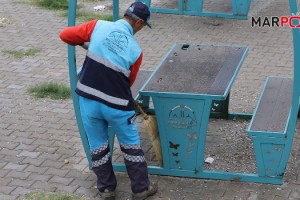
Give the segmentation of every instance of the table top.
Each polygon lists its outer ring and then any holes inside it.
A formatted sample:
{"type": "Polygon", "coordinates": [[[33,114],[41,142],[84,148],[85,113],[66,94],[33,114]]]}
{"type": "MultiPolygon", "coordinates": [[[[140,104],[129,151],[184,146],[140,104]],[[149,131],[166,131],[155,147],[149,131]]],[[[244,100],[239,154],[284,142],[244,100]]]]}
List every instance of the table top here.
{"type": "Polygon", "coordinates": [[[233,82],[235,77],[248,50],[248,47],[204,45],[175,44],[155,71],[144,87],[141,92],[174,93],[199,94],[214,95],[226,95],[233,82]]]}

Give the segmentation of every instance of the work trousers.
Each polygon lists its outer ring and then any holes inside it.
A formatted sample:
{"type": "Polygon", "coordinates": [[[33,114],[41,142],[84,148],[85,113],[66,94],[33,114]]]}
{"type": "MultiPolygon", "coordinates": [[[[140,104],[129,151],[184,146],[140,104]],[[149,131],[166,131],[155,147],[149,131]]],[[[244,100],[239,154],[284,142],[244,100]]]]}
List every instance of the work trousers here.
{"type": "Polygon", "coordinates": [[[131,188],[133,193],[137,193],[142,192],[148,189],[149,183],[147,164],[145,159],[143,150],[141,149],[139,136],[137,126],[135,119],[135,111],[125,111],[112,108],[100,102],[81,97],[79,99],[80,105],[80,109],[84,127],[90,145],[92,161],[92,168],[97,177],[97,187],[101,193],[106,189],[110,191],[114,191],[117,185],[115,174],[114,175],[108,141],[108,125],[112,126],[120,143],[120,147],[122,152],[128,175],[131,181],[131,188]]]}

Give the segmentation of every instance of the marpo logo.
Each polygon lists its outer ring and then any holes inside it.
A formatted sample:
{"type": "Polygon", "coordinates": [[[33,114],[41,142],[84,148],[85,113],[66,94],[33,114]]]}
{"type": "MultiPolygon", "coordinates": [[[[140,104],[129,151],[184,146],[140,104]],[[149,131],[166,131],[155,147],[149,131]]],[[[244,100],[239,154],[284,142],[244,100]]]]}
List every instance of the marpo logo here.
{"type": "Polygon", "coordinates": [[[251,24],[252,27],[283,27],[288,26],[291,28],[300,28],[300,13],[299,13],[294,14],[293,12],[292,16],[283,16],[277,17],[279,16],[263,17],[252,17],[251,24]]]}

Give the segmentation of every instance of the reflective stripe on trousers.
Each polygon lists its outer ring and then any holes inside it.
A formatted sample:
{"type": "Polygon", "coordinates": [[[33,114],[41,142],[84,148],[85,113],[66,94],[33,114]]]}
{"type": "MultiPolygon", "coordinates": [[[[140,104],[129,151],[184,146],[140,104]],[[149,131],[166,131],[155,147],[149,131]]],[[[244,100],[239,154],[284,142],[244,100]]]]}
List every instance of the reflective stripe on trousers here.
{"type": "MultiPolygon", "coordinates": [[[[149,183],[147,164],[145,160],[144,153],[139,144],[137,145],[130,145],[120,144],[124,159],[124,162],[126,166],[128,175],[131,181],[131,188],[133,193],[139,193],[148,189],[149,183]]],[[[95,150],[91,151],[93,171],[97,176],[97,187],[99,191],[103,191],[107,189],[111,191],[114,191],[117,185],[115,174],[114,174],[110,156],[108,141],[99,148],[95,150]]]]}

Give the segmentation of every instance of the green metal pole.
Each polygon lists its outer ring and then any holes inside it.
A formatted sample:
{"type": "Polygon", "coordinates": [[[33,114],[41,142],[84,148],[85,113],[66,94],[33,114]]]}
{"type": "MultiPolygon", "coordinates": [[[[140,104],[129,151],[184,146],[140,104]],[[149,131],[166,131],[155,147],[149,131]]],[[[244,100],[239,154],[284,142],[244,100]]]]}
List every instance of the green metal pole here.
{"type": "Polygon", "coordinates": [[[116,21],[119,19],[119,0],[113,0],[113,20],[116,21]]]}
{"type": "MultiPolygon", "coordinates": [[[[300,29],[298,28],[292,28],[293,39],[294,59],[294,75],[293,92],[292,101],[291,114],[290,118],[291,116],[292,123],[289,128],[294,132],[295,132],[297,118],[299,107],[300,83],[299,85],[300,73],[300,29]]],[[[297,0],[289,0],[290,6],[290,10],[291,16],[295,15],[299,12],[297,4],[297,0]]],[[[292,25],[299,25],[299,20],[295,20],[292,25]]]]}
{"type": "MultiPolygon", "coordinates": [[[[282,156],[282,161],[280,167],[279,165],[279,170],[284,170],[286,166],[285,165],[288,161],[288,160],[292,146],[294,136],[297,122],[297,118],[299,109],[300,83],[299,85],[300,73],[300,29],[298,28],[293,28],[292,30],[293,38],[294,60],[294,69],[293,86],[292,103],[291,107],[290,122],[287,131],[288,132],[287,137],[287,141],[286,148],[288,148],[282,156]]],[[[297,4],[297,0],[289,0],[290,8],[290,12],[291,16],[295,15],[299,12],[297,4]]],[[[299,20],[294,20],[298,22],[298,23],[293,23],[293,25],[299,25],[299,20]]]]}
{"type": "MultiPolygon", "coordinates": [[[[79,107],[79,98],[77,94],[75,92],[77,81],[76,60],[75,47],[70,45],[68,45],[68,55],[69,73],[71,90],[72,94],[73,104],[75,112],[77,122],[79,131],[82,141],[87,158],[89,162],[89,167],[91,170],[91,159],[90,150],[87,137],[85,132],[83,126],[82,120],[79,107]]],[[[69,2],[68,17],[68,26],[73,26],[75,25],[76,17],[76,12],[77,0],[70,0],[69,2]]]]}

